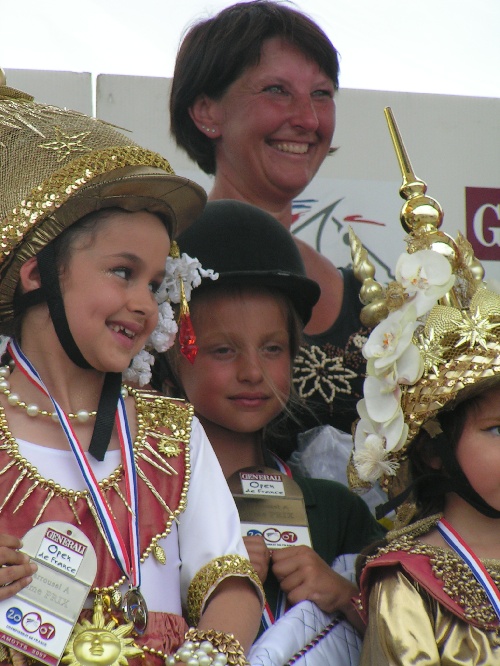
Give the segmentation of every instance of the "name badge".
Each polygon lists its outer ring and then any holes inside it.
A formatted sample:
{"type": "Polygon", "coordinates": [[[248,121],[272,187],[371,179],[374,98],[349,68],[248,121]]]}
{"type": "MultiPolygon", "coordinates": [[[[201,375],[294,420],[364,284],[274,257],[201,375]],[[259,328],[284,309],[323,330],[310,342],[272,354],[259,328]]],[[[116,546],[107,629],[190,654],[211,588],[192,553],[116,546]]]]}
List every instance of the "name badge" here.
{"type": "Polygon", "coordinates": [[[0,642],[5,644],[45,664],[55,666],[60,660],[95,578],[97,567],[96,555],[91,542],[81,530],[71,524],[59,521],[52,521],[37,525],[24,536],[22,549],[38,567],[31,584],[16,595],[0,602],[0,642]]]}
{"type": "Polygon", "coordinates": [[[295,545],[312,545],[303,495],[299,486],[292,478],[274,469],[265,467],[248,467],[238,471],[228,479],[228,484],[236,503],[240,519],[242,536],[262,535],[269,549],[277,549],[295,545]]]}

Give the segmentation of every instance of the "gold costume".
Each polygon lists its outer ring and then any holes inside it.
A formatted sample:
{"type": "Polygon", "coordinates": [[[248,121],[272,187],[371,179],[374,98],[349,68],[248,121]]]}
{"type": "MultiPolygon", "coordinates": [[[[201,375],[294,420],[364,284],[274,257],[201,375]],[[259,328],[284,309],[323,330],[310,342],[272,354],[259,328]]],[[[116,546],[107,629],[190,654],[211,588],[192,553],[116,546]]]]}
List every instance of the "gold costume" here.
{"type": "MultiPolygon", "coordinates": [[[[436,516],[434,520],[424,519],[407,528],[388,533],[389,544],[379,549],[376,556],[369,559],[361,581],[364,614],[368,613],[370,619],[365,637],[360,666],[431,666],[444,665],[491,666],[500,665],[500,625],[482,587],[477,583],[470,570],[453,551],[425,544],[418,540],[423,524],[429,531],[440,516],[436,516]]],[[[500,582],[500,560],[485,560],[484,564],[498,588],[500,582]]]]}

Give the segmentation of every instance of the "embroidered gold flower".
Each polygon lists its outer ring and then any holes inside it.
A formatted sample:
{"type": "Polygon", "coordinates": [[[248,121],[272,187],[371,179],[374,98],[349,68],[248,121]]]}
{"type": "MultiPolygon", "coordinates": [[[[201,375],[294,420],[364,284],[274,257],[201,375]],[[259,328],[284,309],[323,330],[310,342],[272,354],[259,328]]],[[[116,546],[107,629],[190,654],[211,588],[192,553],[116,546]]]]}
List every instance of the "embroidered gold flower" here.
{"type": "Polygon", "coordinates": [[[342,356],[331,357],[322,349],[315,345],[308,347],[303,347],[295,361],[294,376],[293,381],[301,397],[308,398],[315,394],[319,394],[327,404],[332,403],[337,393],[351,395],[352,391],[351,381],[357,378],[358,374],[351,369],[346,367],[342,356]]]}

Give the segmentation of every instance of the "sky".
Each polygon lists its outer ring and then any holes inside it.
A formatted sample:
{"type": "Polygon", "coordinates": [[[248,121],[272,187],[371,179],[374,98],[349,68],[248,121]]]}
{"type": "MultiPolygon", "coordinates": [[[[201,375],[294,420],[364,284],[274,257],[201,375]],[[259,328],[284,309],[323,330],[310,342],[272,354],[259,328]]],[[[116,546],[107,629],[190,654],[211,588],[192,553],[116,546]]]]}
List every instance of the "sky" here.
{"type": "MultiPolygon", "coordinates": [[[[433,93],[500,98],[500,0],[296,0],[295,6],[308,14],[321,25],[341,54],[340,87],[362,89],[433,93]]],[[[182,34],[193,20],[209,16],[235,1],[219,0],[87,0],[80,2],[69,0],[0,0],[0,15],[2,19],[2,35],[0,41],[0,67],[8,69],[37,69],[165,77],[171,77],[176,54],[182,34]]]]}

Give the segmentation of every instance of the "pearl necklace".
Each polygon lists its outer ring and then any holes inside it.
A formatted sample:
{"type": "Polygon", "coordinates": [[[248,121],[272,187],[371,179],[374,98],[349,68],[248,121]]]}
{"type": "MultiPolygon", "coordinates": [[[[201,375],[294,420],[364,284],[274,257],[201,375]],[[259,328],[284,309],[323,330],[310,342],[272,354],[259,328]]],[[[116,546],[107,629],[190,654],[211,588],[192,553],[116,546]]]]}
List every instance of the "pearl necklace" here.
{"type": "MultiPolygon", "coordinates": [[[[9,366],[0,366],[0,393],[3,393],[7,398],[7,402],[14,407],[19,407],[25,410],[28,416],[33,418],[39,415],[50,417],[53,421],[60,422],[57,413],[41,409],[36,403],[27,403],[21,400],[18,394],[11,392],[9,379],[11,374],[11,370],[9,366]]],[[[85,423],[91,418],[96,417],[97,411],[90,411],[82,409],[75,413],[67,413],[68,419],[74,419],[81,423],[85,423]]],[[[122,387],[122,395],[125,399],[128,394],[126,388],[122,387]]]]}

